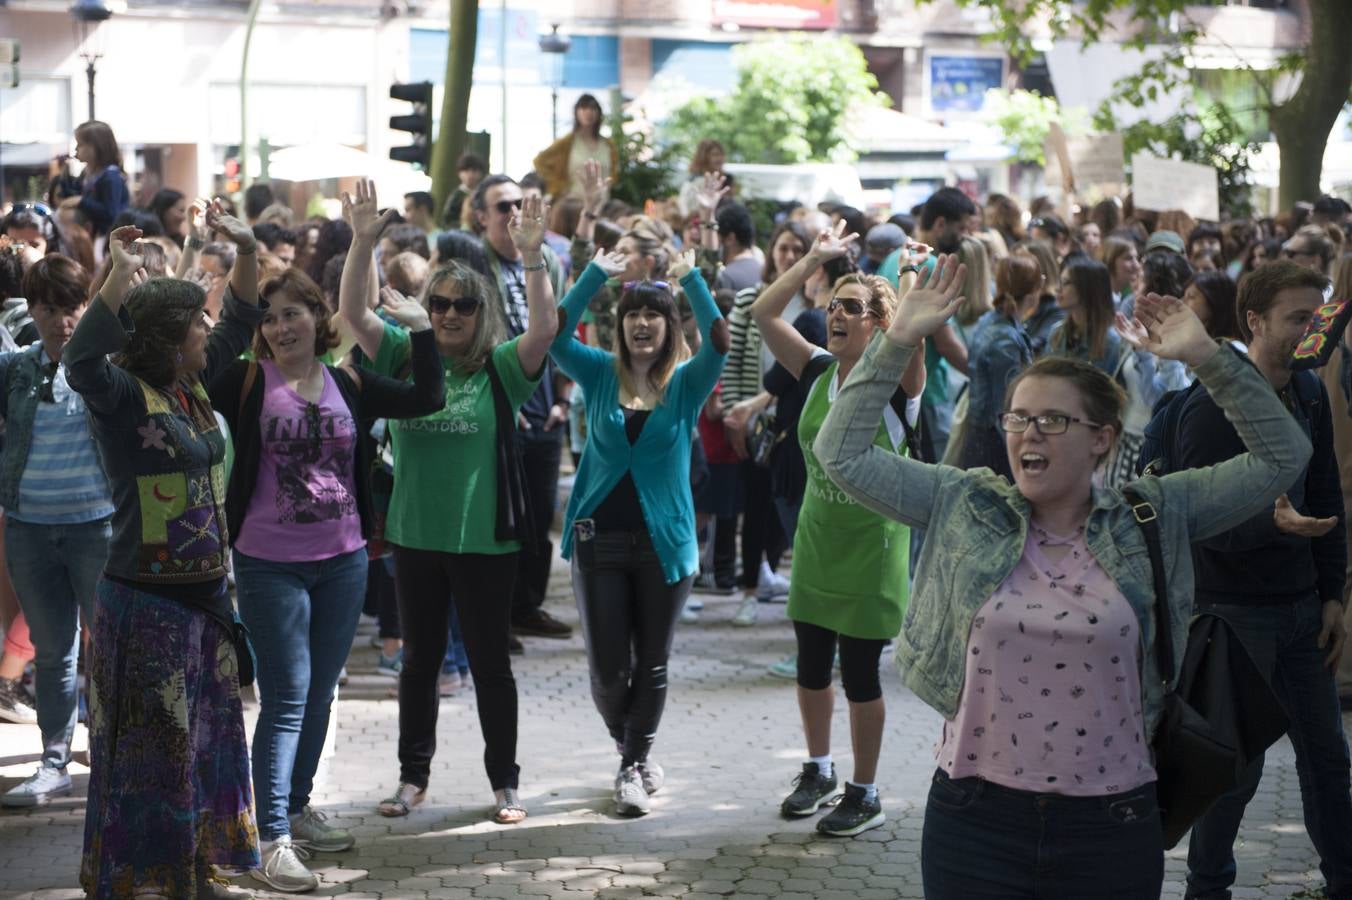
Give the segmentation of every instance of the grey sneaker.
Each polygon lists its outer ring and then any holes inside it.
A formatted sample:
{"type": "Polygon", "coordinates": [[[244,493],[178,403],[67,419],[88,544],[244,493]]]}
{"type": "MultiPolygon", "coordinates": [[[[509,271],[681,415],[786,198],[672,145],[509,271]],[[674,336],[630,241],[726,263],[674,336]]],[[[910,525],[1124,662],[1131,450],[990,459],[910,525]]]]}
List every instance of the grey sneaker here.
{"type": "Polygon", "coordinates": [[[340,852],[351,848],[355,843],[355,837],[346,830],[327,825],[327,815],[307,805],[302,812],[289,817],[292,844],[317,852],[340,852]]]}
{"type": "MultiPolygon", "coordinates": [[[[248,900],[256,895],[251,891],[234,885],[213,867],[212,871],[207,875],[199,877],[197,896],[197,900],[248,900]]],[[[139,900],[142,895],[137,895],[139,900]]]]}
{"type": "Polygon", "coordinates": [[[755,626],[757,619],[759,602],[755,594],[745,595],[732,619],[733,626],[746,627],[755,626]]]}
{"type": "Polygon", "coordinates": [[[640,762],[635,764],[640,774],[643,787],[648,796],[658,792],[663,786],[665,782],[665,774],[663,768],[657,763],[650,760],[640,762]]]}
{"type": "Polygon", "coordinates": [[[309,856],[309,851],[293,844],[289,835],[277,839],[263,856],[261,866],[251,871],[253,877],[277,891],[288,893],[299,893],[314,890],[319,886],[319,880],[301,861],[309,856]]]}
{"type": "Polygon", "coordinates": [[[36,724],[37,719],[36,711],[18,679],[6,679],[0,678],[0,720],[6,721],[18,724],[36,724]]]}
{"type": "Polygon", "coordinates": [[[46,806],[55,798],[69,795],[72,790],[72,781],[66,770],[43,766],[37,769],[34,775],[10,790],[0,797],[0,806],[8,808],[28,808],[46,806]]]}
{"type": "Polygon", "coordinates": [[[616,813],[621,816],[636,817],[647,814],[650,810],[650,801],[642,781],[642,777],[637,766],[631,765],[621,770],[616,777],[614,799],[616,813]]]}

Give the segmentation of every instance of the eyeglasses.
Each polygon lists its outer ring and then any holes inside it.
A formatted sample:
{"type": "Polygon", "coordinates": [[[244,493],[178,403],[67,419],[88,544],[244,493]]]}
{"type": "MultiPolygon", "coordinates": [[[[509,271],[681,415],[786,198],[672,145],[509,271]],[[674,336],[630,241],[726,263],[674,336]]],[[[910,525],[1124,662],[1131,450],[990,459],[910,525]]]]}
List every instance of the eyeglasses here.
{"type": "Polygon", "coordinates": [[[514,200],[506,200],[498,201],[495,205],[496,210],[501,214],[506,215],[510,214],[514,210],[520,210],[523,206],[523,199],[518,199],[514,200]]]}
{"type": "Polygon", "coordinates": [[[652,281],[633,280],[622,283],[622,291],[629,291],[643,285],[647,285],[662,290],[670,291],[670,287],[669,283],[662,281],[652,281]]]}
{"type": "Polygon", "coordinates": [[[1061,414],[1047,414],[1036,416],[1030,416],[1013,412],[1004,412],[999,415],[997,420],[1000,428],[1005,432],[1017,434],[1026,432],[1030,425],[1034,426],[1040,435],[1057,435],[1065,433],[1072,423],[1081,424],[1088,428],[1096,430],[1102,428],[1102,425],[1088,422],[1077,417],[1061,414]]]}
{"type": "Polygon", "coordinates": [[[435,314],[446,315],[453,307],[459,316],[467,317],[475,314],[481,302],[479,298],[467,297],[453,299],[438,295],[431,295],[428,300],[429,311],[435,314]]]}
{"type": "Polygon", "coordinates": [[[876,312],[865,302],[852,298],[832,298],[827,307],[828,315],[842,308],[846,316],[853,317],[859,317],[872,314],[876,312]]]}

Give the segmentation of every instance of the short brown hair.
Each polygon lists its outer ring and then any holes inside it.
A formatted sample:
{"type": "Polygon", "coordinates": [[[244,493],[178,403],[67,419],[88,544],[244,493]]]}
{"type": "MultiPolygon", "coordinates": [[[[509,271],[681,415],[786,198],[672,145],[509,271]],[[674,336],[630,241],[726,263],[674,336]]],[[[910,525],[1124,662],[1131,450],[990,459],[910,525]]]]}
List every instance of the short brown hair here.
{"type": "Polygon", "coordinates": [[[994,300],[994,306],[1002,315],[1011,316],[1015,315],[1023,299],[1039,289],[1042,279],[1040,267],[1037,260],[1030,255],[1006,256],[996,262],[995,269],[995,280],[996,296],[994,300]]]}
{"type": "Polygon", "coordinates": [[[1323,293],[1329,286],[1329,279],[1320,273],[1289,260],[1277,260],[1245,274],[1239,282],[1236,304],[1236,323],[1241,337],[1245,343],[1252,342],[1253,335],[1247,321],[1247,314],[1251,311],[1261,317],[1266,314],[1282,291],[1290,289],[1310,288],[1323,293]]]}
{"type": "Polygon", "coordinates": [[[91,286],[89,273],[75,260],[59,254],[49,254],[31,265],[24,275],[22,283],[23,294],[30,305],[48,305],[66,312],[73,312],[88,302],[91,286]]]}
{"type": "MultiPolygon", "coordinates": [[[[263,281],[259,289],[260,300],[267,301],[280,294],[285,294],[288,298],[298,301],[308,308],[315,321],[315,335],[314,356],[320,357],[338,345],[339,338],[331,318],[331,312],[322,292],[312,279],[298,269],[289,268],[283,273],[263,281]]],[[[271,359],[274,355],[259,327],[255,332],[252,349],[256,359],[271,359]]]]}
{"type": "MultiPolygon", "coordinates": [[[[1112,427],[1114,431],[1114,445],[1122,433],[1122,415],[1127,403],[1127,394],[1113,377],[1093,364],[1077,358],[1058,356],[1043,356],[1023,370],[1010,381],[1005,394],[1004,408],[1008,409],[1018,385],[1028,377],[1060,378],[1071,382],[1083,400],[1087,416],[1091,423],[1112,427]]],[[[1111,447],[1101,460],[1111,456],[1111,447]]]]}

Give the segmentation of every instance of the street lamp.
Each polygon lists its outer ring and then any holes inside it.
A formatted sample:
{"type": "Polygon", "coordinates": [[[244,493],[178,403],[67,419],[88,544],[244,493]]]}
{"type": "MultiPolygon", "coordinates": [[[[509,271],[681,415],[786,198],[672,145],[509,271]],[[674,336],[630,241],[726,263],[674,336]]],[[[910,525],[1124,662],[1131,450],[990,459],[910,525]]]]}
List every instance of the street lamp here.
{"type": "Polygon", "coordinates": [[[541,51],[550,56],[552,62],[551,75],[551,87],[553,138],[558,139],[558,95],[562,80],[562,58],[571,48],[571,38],[559,32],[560,24],[553,23],[551,33],[540,36],[538,42],[541,51]]]}
{"type": "Polygon", "coordinates": [[[102,56],[92,44],[91,39],[99,24],[111,17],[112,11],[103,0],[78,0],[69,10],[74,22],[81,56],[85,61],[88,89],[88,120],[95,120],[95,98],[94,87],[96,72],[96,60],[102,56]]]}

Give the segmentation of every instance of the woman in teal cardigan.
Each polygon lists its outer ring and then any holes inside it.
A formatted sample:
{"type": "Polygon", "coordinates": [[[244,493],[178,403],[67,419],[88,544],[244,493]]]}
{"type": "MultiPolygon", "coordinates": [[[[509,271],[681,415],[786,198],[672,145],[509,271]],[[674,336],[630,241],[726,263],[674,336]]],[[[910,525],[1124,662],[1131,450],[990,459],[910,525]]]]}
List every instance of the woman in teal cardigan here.
{"type": "Polygon", "coordinates": [[[572,578],[587,648],[593,698],[622,759],[615,785],[616,813],[635,817],[649,811],[649,796],[661,787],[664,772],[647,758],[665,705],[667,666],[674,627],[699,565],[689,476],[691,443],[697,416],[720,376],[729,344],[728,330],[690,252],[670,268],[689,300],[703,337],[699,351],[691,358],[681,330],[679,312],[669,284],[649,281],[624,283],[616,310],[620,334],[615,353],[584,345],[574,334],[579,320],[595,292],[626,267],[623,254],[598,254],[561,303],[567,319],[550,351],[560,369],[581,387],[587,399],[588,440],[568,507],[561,554],[572,562],[572,578]]]}

